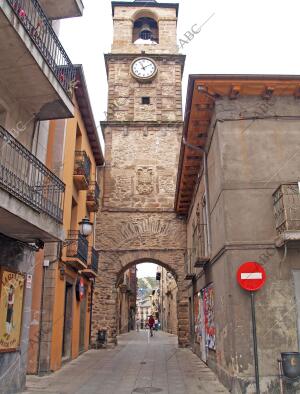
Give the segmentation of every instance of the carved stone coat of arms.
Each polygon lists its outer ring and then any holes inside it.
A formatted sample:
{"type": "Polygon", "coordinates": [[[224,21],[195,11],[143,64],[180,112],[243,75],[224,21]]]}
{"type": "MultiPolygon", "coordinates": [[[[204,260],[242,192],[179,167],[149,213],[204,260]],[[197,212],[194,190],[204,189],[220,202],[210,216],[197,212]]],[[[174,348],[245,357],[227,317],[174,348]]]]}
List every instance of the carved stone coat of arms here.
{"type": "Polygon", "coordinates": [[[142,195],[148,195],[152,193],[154,189],[153,172],[154,171],[150,168],[138,168],[137,173],[137,184],[136,188],[138,193],[142,195]]]}

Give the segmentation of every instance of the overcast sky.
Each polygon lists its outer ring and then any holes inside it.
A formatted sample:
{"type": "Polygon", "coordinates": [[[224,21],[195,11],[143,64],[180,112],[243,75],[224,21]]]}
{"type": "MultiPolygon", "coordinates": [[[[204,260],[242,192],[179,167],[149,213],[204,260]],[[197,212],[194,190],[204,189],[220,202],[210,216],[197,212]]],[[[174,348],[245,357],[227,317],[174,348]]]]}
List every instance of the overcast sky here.
{"type": "MultiPolygon", "coordinates": [[[[185,99],[187,79],[188,74],[208,73],[300,74],[299,35],[299,16],[300,4],[298,0],[205,0],[179,0],[180,7],[179,11],[178,40],[194,25],[201,26],[210,16],[211,18],[202,28],[192,41],[181,50],[187,57],[183,83],[183,94],[185,99]]],[[[73,63],[83,63],[96,122],[104,120],[107,100],[107,85],[103,54],[110,51],[112,38],[111,0],[83,0],[85,8],[83,17],[62,21],[60,38],[73,63]]],[[[160,2],[171,2],[162,0],[160,2]]]]}
{"type": "Polygon", "coordinates": [[[138,265],[137,266],[137,276],[138,278],[147,277],[156,277],[157,267],[157,265],[152,263],[143,263],[138,265]]]}

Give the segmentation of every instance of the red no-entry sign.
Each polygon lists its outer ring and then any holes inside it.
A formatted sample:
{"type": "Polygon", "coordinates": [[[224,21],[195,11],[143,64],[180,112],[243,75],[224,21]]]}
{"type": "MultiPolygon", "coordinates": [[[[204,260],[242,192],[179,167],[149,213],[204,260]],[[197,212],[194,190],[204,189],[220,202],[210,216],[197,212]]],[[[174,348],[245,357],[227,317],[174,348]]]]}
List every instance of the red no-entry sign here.
{"type": "Polygon", "coordinates": [[[244,289],[248,291],[256,291],[260,289],[265,283],[266,279],[266,273],[264,269],[261,265],[256,262],[246,262],[240,266],[237,272],[237,280],[240,286],[244,289]]]}

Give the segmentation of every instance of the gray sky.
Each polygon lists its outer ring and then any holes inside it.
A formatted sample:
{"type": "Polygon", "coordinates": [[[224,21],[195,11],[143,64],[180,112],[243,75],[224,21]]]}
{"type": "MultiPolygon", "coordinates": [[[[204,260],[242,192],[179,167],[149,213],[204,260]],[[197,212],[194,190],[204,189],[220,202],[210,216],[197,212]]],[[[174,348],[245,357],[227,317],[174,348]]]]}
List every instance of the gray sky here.
{"type": "MultiPolygon", "coordinates": [[[[296,74],[300,73],[300,58],[298,46],[299,33],[298,29],[300,4],[298,0],[225,0],[179,0],[180,5],[178,29],[178,38],[184,38],[184,33],[194,25],[201,26],[213,13],[214,15],[202,28],[192,41],[181,50],[187,57],[183,83],[184,101],[188,74],[195,73],[213,73],[296,74]]],[[[107,85],[103,54],[110,51],[112,39],[112,29],[111,0],[84,0],[85,9],[83,17],[62,21],[60,38],[73,63],[82,63],[84,67],[96,122],[104,120],[107,100],[107,85]]],[[[170,2],[171,0],[161,2],[170,2]]]]}
{"type": "Polygon", "coordinates": [[[157,265],[152,263],[144,263],[137,265],[137,276],[138,278],[145,277],[155,277],[156,275],[157,269],[157,265]]]}

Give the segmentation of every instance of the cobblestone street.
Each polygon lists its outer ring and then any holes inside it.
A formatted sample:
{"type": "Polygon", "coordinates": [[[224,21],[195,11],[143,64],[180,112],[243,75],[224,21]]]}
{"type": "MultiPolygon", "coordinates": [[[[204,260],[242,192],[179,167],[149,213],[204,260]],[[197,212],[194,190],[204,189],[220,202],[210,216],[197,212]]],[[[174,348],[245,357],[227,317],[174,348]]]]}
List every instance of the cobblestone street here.
{"type": "Polygon", "coordinates": [[[177,337],[163,333],[158,333],[148,342],[147,332],[142,332],[122,335],[119,339],[119,345],[115,349],[99,350],[92,350],[84,354],[74,361],[68,364],[56,373],[40,378],[33,376],[28,376],[26,394],[42,393],[61,394],[70,393],[83,394],[125,394],[138,393],[185,394],[224,393],[228,392],[219,382],[215,375],[189,349],[177,349],[177,337]]]}

